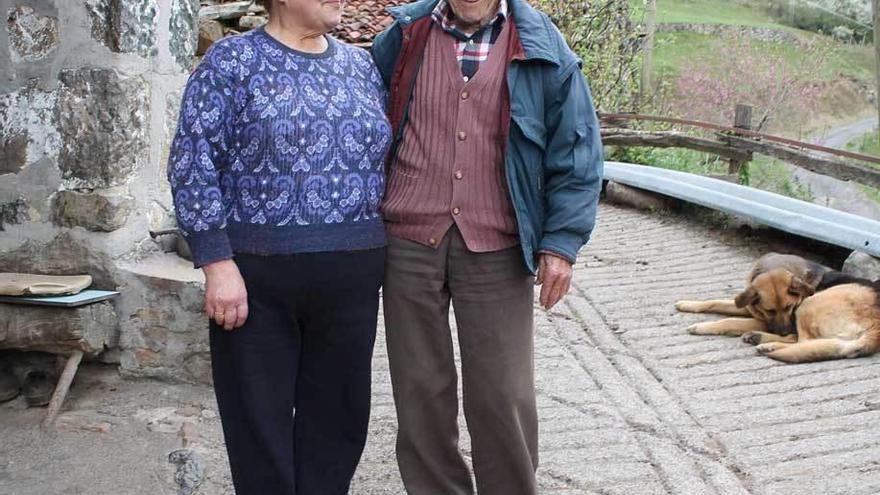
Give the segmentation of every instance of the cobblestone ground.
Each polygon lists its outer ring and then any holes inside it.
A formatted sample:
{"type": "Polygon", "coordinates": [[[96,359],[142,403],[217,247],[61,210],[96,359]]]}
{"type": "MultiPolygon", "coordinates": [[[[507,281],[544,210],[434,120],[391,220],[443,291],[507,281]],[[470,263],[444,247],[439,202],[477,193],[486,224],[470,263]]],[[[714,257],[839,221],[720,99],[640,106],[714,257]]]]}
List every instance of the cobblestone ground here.
{"type": "MultiPolygon", "coordinates": [[[[782,365],[755,354],[753,348],[735,339],[690,336],[684,328],[706,317],[676,313],[672,304],[679,299],[735,295],[753,259],[769,249],[788,250],[793,246],[770,246],[762,239],[739,239],[729,231],[714,230],[678,217],[653,215],[603,205],[597,234],[577,264],[573,293],[552,313],[536,309],[536,360],[541,449],[540,492],[553,495],[594,494],[786,494],[856,495],[880,493],[880,430],[871,421],[880,421],[880,357],[802,365],[782,365]]],[[[27,427],[39,421],[38,413],[11,404],[0,408],[0,494],[142,494],[175,493],[167,452],[181,444],[181,424],[193,424],[191,441],[205,458],[207,478],[197,494],[231,494],[220,432],[210,389],[104,378],[72,391],[71,410],[60,417],[61,432],[42,435],[27,427]]],[[[369,442],[351,490],[352,495],[403,494],[393,452],[395,418],[382,334],[375,357],[374,403],[369,442]]],[[[463,451],[470,454],[465,426],[462,420],[463,451]]]]}
{"type": "MultiPolygon", "coordinates": [[[[556,494],[880,494],[880,430],[871,422],[880,420],[880,355],[865,359],[787,366],[757,355],[752,347],[736,339],[691,336],[683,329],[707,316],[678,314],[673,307],[675,300],[736,295],[753,260],[769,249],[789,249],[793,246],[771,246],[759,239],[742,239],[674,217],[652,215],[603,205],[595,237],[577,264],[573,292],[562,306],[548,313],[536,308],[536,368],[540,420],[541,493],[556,494]]],[[[380,346],[376,359],[374,432],[352,492],[358,494],[402,493],[393,457],[394,416],[385,356],[380,346]]]]}

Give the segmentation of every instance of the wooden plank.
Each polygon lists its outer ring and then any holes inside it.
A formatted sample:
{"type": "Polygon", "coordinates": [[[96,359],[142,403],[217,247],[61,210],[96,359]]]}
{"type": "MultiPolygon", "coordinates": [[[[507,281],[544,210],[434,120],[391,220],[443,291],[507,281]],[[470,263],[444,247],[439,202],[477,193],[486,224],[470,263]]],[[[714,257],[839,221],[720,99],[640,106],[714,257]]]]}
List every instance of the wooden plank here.
{"type": "Polygon", "coordinates": [[[69,355],[74,351],[81,350],[89,356],[96,356],[109,347],[115,345],[118,329],[118,318],[112,304],[106,300],[96,304],[75,308],[15,305],[0,305],[0,349],[11,349],[27,351],[36,351],[69,355]]]}
{"type": "Polygon", "coordinates": [[[51,306],[72,308],[91,304],[113,298],[119,295],[119,292],[113,291],[91,290],[85,290],[76,294],[64,296],[0,296],[0,303],[42,306],[51,306]]]}
{"type": "Polygon", "coordinates": [[[749,152],[739,150],[729,145],[715,140],[691,136],[681,133],[672,131],[656,132],[639,131],[615,128],[603,128],[601,131],[603,144],[608,145],[669,148],[673,147],[684,148],[715,154],[726,158],[747,161],[749,157],[749,152]]]}
{"type": "MultiPolygon", "coordinates": [[[[752,106],[737,104],[735,108],[735,116],[734,127],[738,129],[751,130],[752,112],[752,106]]],[[[748,163],[753,157],[751,153],[749,153],[748,160],[743,160],[731,159],[729,165],[729,174],[737,176],[741,176],[743,167],[747,167],[748,163]]]]}
{"type": "Polygon", "coordinates": [[[774,157],[786,162],[802,167],[813,172],[846,181],[853,181],[878,188],[880,188],[880,169],[854,164],[820,158],[810,154],[780,145],[720,133],[716,135],[723,141],[737,148],[774,157]]]}
{"type": "Polygon", "coordinates": [[[217,20],[236,19],[248,13],[253,4],[253,1],[247,0],[214,5],[202,6],[199,11],[199,18],[209,20],[217,20]]]}
{"type": "Polygon", "coordinates": [[[629,120],[659,122],[691,126],[755,138],[786,145],[801,149],[808,149],[812,150],[861,161],[880,165],[880,157],[851,152],[851,151],[835,149],[813,144],[761,133],[755,131],[742,129],[705,122],[683,119],[635,114],[614,114],[598,113],[600,121],[618,126],[623,122],[629,120]]]}
{"type": "Polygon", "coordinates": [[[46,415],[41,425],[42,429],[47,429],[53,425],[66,397],[80,363],[83,357],[83,351],[74,351],[68,358],[64,369],[57,383],[49,404],[47,410],[46,415]]]}
{"type": "Polygon", "coordinates": [[[752,112],[752,106],[737,104],[735,108],[735,120],[734,127],[740,129],[751,130],[752,112]]]}

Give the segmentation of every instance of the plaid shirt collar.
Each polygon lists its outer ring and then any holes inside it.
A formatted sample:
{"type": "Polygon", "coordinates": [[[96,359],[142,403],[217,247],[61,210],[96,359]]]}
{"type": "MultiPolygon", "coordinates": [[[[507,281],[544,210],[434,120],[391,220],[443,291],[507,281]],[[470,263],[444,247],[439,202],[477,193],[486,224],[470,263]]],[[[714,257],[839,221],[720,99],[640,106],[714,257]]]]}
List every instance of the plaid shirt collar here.
{"type": "Polygon", "coordinates": [[[508,16],[508,4],[507,0],[500,0],[498,11],[494,19],[475,33],[469,35],[458,29],[455,23],[455,17],[449,5],[449,0],[440,0],[432,13],[432,18],[436,22],[446,31],[461,41],[466,41],[483,36],[490,26],[501,26],[508,16]]]}
{"type": "Polygon", "coordinates": [[[461,68],[465,81],[471,80],[488,57],[490,52],[501,32],[505,21],[508,15],[508,5],[507,0],[500,0],[498,12],[494,19],[475,33],[469,35],[458,29],[454,22],[454,16],[447,0],[440,0],[432,14],[434,20],[441,28],[455,39],[456,56],[461,68]]]}

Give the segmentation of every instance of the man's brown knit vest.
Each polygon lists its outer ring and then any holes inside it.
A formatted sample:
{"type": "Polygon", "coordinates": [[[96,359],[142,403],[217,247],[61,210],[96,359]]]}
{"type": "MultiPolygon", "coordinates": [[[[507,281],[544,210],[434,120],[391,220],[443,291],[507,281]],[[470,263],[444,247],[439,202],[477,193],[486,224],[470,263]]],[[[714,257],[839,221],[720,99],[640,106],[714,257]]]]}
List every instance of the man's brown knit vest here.
{"type": "Polygon", "coordinates": [[[424,60],[417,81],[402,142],[390,169],[383,211],[388,234],[430,246],[437,246],[453,223],[457,225],[469,249],[474,252],[497,251],[518,244],[517,225],[505,177],[504,158],[507,123],[502,121],[503,105],[509,105],[506,58],[511,32],[508,20],[489,55],[471,80],[464,81],[456,55],[453,37],[436,26],[431,28],[424,60]]]}

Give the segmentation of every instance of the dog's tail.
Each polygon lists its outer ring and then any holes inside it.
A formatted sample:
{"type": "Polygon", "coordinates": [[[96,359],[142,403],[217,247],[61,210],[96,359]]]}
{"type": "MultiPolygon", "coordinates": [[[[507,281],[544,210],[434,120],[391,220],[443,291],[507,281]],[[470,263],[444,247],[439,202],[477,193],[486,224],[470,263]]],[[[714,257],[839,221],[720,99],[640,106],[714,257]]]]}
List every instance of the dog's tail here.
{"type": "Polygon", "coordinates": [[[803,363],[827,360],[863,357],[880,351],[880,327],[876,327],[864,333],[860,338],[854,340],[832,339],[814,339],[802,341],[779,349],[767,354],[769,358],[789,363],[803,363]]]}
{"type": "Polygon", "coordinates": [[[852,276],[839,271],[831,271],[824,274],[819,284],[816,289],[816,292],[840,285],[849,284],[858,284],[872,288],[877,291],[880,291],[880,280],[872,281],[868,279],[852,276]]]}

